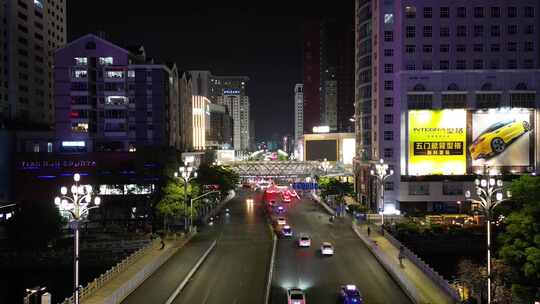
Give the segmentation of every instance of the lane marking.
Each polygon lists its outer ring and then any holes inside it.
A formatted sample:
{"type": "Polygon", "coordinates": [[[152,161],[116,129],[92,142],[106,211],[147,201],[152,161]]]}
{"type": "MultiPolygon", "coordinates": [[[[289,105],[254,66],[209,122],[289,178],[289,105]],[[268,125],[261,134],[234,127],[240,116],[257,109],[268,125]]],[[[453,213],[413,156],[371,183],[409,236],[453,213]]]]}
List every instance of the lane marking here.
{"type": "Polygon", "coordinates": [[[211,245],[197,262],[184,279],[176,289],[167,300],[164,304],[171,304],[187,284],[188,282],[198,269],[205,260],[210,253],[215,247],[217,243],[216,239],[214,241],[211,245]]]}

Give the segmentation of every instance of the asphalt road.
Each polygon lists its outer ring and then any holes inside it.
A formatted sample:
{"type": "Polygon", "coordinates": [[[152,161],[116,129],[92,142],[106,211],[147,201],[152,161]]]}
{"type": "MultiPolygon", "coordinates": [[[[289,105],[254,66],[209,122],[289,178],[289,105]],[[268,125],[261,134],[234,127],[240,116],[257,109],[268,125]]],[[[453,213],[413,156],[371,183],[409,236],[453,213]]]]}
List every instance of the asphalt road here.
{"type": "Polygon", "coordinates": [[[215,248],[173,303],[208,304],[239,303],[263,303],[265,293],[267,276],[272,244],[271,235],[266,221],[262,203],[258,194],[238,192],[240,197],[229,204],[230,216],[222,219],[224,220],[217,232],[217,244],[215,248]],[[248,195],[256,198],[254,204],[250,205],[246,204],[245,199],[248,195]]]}
{"type": "Polygon", "coordinates": [[[329,223],[329,216],[319,205],[308,199],[292,202],[288,207],[285,216],[293,231],[293,239],[279,238],[271,291],[271,302],[276,304],[287,303],[286,292],[288,288],[298,287],[303,289],[306,294],[306,300],[308,304],[321,303],[337,303],[339,286],[345,284],[355,284],[360,290],[364,299],[364,303],[372,304],[379,303],[411,303],[407,297],[400,288],[353,232],[349,221],[329,223]],[[319,248],[323,241],[331,242],[336,250],[334,256],[328,257],[321,257],[319,248]],[[312,243],[310,248],[298,248],[295,241],[299,233],[305,233],[311,236],[312,243]]]}

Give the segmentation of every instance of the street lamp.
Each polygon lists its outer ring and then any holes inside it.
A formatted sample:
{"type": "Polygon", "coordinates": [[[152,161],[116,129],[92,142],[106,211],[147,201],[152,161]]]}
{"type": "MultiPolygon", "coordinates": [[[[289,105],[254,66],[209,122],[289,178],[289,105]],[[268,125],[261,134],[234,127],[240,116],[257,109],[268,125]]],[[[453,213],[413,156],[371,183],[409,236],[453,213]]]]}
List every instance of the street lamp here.
{"type": "Polygon", "coordinates": [[[195,172],[194,167],[190,166],[180,166],[178,172],[174,172],[174,177],[179,178],[183,181],[184,185],[184,194],[186,207],[187,206],[189,202],[190,209],[189,226],[189,232],[191,232],[193,212],[193,205],[192,207],[193,200],[190,200],[187,194],[188,192],[188,183],[192,180],[196,178],[197,178],[197,172],[195,172]]]}
{"type": "Polygon", "coordinates": [[[379,162],[374,164],[375,169],[370,170],[370,174],[376,178],[379,184],[379,189],[378,193],[379,201],[378,207],[381,212],[381,224],[384,225],[384,181],[394,174],[393,169],[389,169],[389,165],[383,162],[385,161],[381,158],[379,162]]]}
{"type": "Polygon", "coordinates": [[[321,165],[325,172],[325,175],[327,175],[327,170],[328,170],[330,166],[330,162],[325,158],[324,159],[321,163],[321,165]]]}
{"type": "Polygon", "coordinates": [[[491,224],[494,208],[504,201],[511,197],[511,192],[506,190],[506,199],[504,196],[504,188],[502,179],[494,177],[485,165],[483,175],[475,179],[475,186],[478,199],[474,199],[471,197],[471,193],[468,189],[465,193],[466,198],[480,207],[486,216],[487,234],[487,268],[488,272],[487,281],[488,304],[491,304],[491,251],[490,253],[491,245],[491,224]]]}
{"type": "Polygon", "coordinates": [[[62,186],[60,190],[61,196],[55,197],[54,202],[59,209],[61,213],[65,214],[70,220],[70,227],[75,231],[74,246],[74,260],[75,266],[74,268],[75,304],[79,304],[79,227],[80,221],[86,217],[91,209],[98,208],[101,202],[100,197],[96,196],[93,197],[93,204],[91,205],[92,201],[93,191],[92,186],[88,185],[79,185],[80,178],[80,174],[75,173],[73,177],[75,182],[69,189],[69,195],[67,186],[62,186]]]}

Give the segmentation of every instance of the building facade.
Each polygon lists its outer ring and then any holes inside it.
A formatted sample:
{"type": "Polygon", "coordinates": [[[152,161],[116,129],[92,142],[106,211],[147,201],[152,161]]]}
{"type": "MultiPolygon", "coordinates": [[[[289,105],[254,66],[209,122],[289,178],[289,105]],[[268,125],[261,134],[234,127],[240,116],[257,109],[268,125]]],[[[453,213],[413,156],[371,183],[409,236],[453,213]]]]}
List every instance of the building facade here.
{"type": "Polygon", "coordinates": [[[312,19],[304,21],[303,30],[303,90],[304,94],[303,105],[303,133],[305,134],[312,133],[313,127],[320,125],[321,119],[320,70],[321,65],[320,46],[320,19],[312,19]]]}
{"type": "Polygon", "coordinates": [[[223,105],[216,104],[214,103],[210,103],[210,128],[207,133],[206,142],[207,149],[219,150],[220,149],[232,149],[232,138],[233,130],[232,132],[233,123],[232,119],[228,112],[227,108],[223,105]]]}
{"type": "Polygon", "coordinates": [[[154,64],[152,60],[140,60],[140,53],[136,57],[130,52],[99,37],[89,34],[70,43],[55,53],[55,65],[56,135],[61,141],[58,151],[135,151],[138,147],[151,146],[178,147],[181,141],[179,137],[180,119],[179,115],[180,107],[179,102],[178,73],[175,67],[171,68],[163,64],[154,64]]]}
{"type": "Polygon", "coordinates": [[[54,119],[53,81],[52,70],[55,50],[63,46],[66,42],[66,1],[60,0],[22,0],[20,1],[3,1],[0,5],[0,18],[3,30],[0,34],[0,85],[0,120],[4,122],[14,121],[20,124],[32,124],[52,126],[54,119]]]}
{"type": "Polygon", "coordinates": [[[211,103],[209,99],[203,96],[196,96],[194,95],[192,100],[193,104],[193,120],[193,145],[195,150],[206,150],[207,135],[210,131],[211,122],[210,117],[211,114],[210,109],[210,105],[211,103]]]}
{"type": "Polygon", "coordinates": [[[372,162],[382,158],[397,172],[385,185],[385,204],[397,204],[402,211],[456,211],[465,191],[473,188],[472,181],[484,164],[501,173],[513,175],[537,172],[538,140],[536,130],[539,68],[538,43],[540,22],[538,1],[492,1],[488,3],[445,1],[368,1],[358,0],[356,6],[356,131],[359,144],[356,161],[356,173],[363,199],[374,203],[374,180],[366,173],[372,162]],[[514,135],[500,138],[494,135],[504,126],[518,128],[514,135]]]}
{"type": "Polygon", "coordinates": [[[179,107],[180,111],[179,115],[180,119],[180,137],[181,151],[189,151],[193,150],[193,133],[192,129],[193,123],[193,114],[192,97],[193,95],[192,78],[190,73],[183,71],[178,79],[179,83],[179,107]]]}
{"type": "Polygon", "coordinates": [[[304,101],[303,94],[303,84],[296,84],[294,88],[294,124],[295,128],[294,133],[294,140],[295,146],[304,133],[303,122],[304,115],[303,117],[303,105],[304,101]]]}
{"type": "Polygon", "coordinates": [[[210,81],[210,100],[218,104],[225,106],[232,117],[233,121],[233,146],[235,150],[242,151],[246,151],[250,149],[250,106],[247,88],[249,77],[243,76],[218,76],[212,75],[210,81]]]}

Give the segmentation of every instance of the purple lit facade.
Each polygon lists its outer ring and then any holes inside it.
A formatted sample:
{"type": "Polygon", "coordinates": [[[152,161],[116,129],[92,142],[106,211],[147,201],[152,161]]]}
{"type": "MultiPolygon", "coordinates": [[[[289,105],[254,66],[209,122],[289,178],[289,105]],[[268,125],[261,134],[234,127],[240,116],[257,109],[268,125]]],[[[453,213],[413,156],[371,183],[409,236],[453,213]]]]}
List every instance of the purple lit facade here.
{"type": "MultiPolygon", "coordinates": [[[[368,175],[371,162],[382,158],[389,163],[396,173],[385,185],[385,201],[397,204],[401,210],[449,211],[457,208],[457,202],[466,200],[463,193],[472,187],[470,176],[476,172],[471,159],[467,158],[467,171],[461,175],[427,175],[417,176],[410,173],[408,131],[409,125],[408,116],[409,110],[420,110],[465,109],[469,114],[477,110],[526,108],[537,116],[538,94],[540,87],[540,47],[540,3],[534,0],[516,1],[411,1],[370,1],[358,0],[356,7],[356,105],[357,158],[355,165],[359,191],[365,201],[373,202],[374,194],[373,179],[368,175]]],[[[519,174],[536,171],[538,167],[538,137],[534,135],[530,166],[508,167],[508,174],[519,174]]],[[[467,142],[472,141],[471,135],[467,133],[467,142]]]]}
{"type": "Polygon", "coordinates": [[[70,43],[56,52],[54,73],[56,86],[55,91],[56,133],[58,140],[63,141],[54,150],[65,151],[74,147],[66,147],[65,142],[84,142],[84,146],[77,145],[76,150],[85,152],[112,151],[135,151],[138,147],[151,146],[168,146],[180,149],[180,112],[178,82],[178,73],[175,65],[154,64],[152,60],[146,57],[141,47],[134,54],[99,37],[89,34],[70,43]]]}

